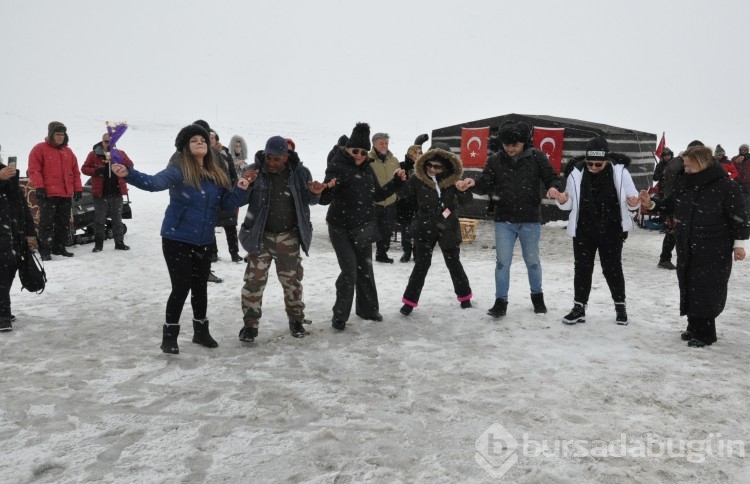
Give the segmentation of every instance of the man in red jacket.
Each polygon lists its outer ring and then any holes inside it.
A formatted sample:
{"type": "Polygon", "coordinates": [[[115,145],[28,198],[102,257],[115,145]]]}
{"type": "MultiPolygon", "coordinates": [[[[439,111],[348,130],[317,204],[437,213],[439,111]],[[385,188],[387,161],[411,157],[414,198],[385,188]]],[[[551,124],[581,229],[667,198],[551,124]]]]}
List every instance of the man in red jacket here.
{"type": "Polygon", "coordinates": [[[34,146],[29,155],[28,173],[31,184],[35,188],[40,210],[39,237],[39,250],[43,260],[47,261],[51,260],[51,254],[73,257],[64,247],[69,235],[72,200],[79,200],[82,195],[82,187],[77,159],[73,152],[68,146],[67,129],[63,123],[52,121],[48,127],[48,135],[44,141],[34,146]]]}
{"type": "MultiPolygon", "coordinates": [[[[102,252],[105,237],[106,223],[108,216],[112,222],[112,233],[115,243],[115,250],[127,250],[131,249],[124,242],[124,229],[122,218],[123,195],[127,194],[127,185],[126,180],[113,174],[111,170],[110,133],[105,133],[102,137],[102,141],[96,144],[88,155],[81,169],[84,174],[91,176],[91,192],[93,197],[95,213],[95,218],[93,226],[95,239],[95,243],[92,252],[102,252]]],[[[123,164],[129,168],[133,166],[132,162],[124,151],[116,149],[120,154],[123,164]]]]}

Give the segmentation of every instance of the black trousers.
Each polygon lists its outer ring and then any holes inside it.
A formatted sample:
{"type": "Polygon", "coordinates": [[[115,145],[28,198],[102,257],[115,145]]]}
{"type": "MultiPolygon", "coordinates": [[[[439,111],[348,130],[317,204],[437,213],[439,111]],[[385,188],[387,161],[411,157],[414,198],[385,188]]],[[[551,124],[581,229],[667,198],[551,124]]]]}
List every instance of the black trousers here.
{"type": "MultiPolygon", "coordinates": [[[[438,239],[434,239],[430,241],[413,241],[415,265],[409,278],[408,284],[403,296],[403,299],[417,305],[425,282],[426,276],[430,268],[434,249],[438,239]]],[[[444,260],[449,271],[455,293],[457,298],[461,299],[471,294],[471,290],[468,278],[460,261],[460,246],[447,249],[441,248],[444,260]]]]}
{"type": "Polygon", "coordinates": [[[172,290],[168,299],[166,309],[166,324],[179,324],[182,309],[189,293],[190,293],[194,319],[205,319],[207,311],[207,282],[211,264],[209,245],[203,246],[198,246],[162,238],[163,253],[167,266],[172,286],[172,290]]]}
{"type": "Polygon", "coordinates": [[[587,305],[591,289],[595,257],[598,249],[602,271],[610,290],[614,302],[625,302],[625,285],[621,257],[623,244],[622,233],[616,235],[586,236],[578,236],[573,238],[574,257],[575,261],[574,286],[574,301],[587,305]]]}
{"type": "Polygon", "coordinates": [[[378,230],[383,238],[380,241],[376,242],[376,255],[381,256],[385,256],[390,247],[390,240],[393,234],[396,220],[396,203],[391,203],[393,204],[384,207],[379,205],[375,205],[375,214],[378,230]]]}
{"type": "Polygon", "coordinates": [[[667,231],[664,236],[662,246],[662,250],[660,256],[660,262],[671,261],[673,248],[675,248],[676,242],[673,234],[667,231]]]}
{"type": "Polygon", "coordinates": [[[10,250],[0,252],[0,319],[9,318],[11,314],[11,307],[10,290],[16,274],[17,268],[17,262],[15,254],[10,250]]]}
{"type": "Polygon", "coordinates": [[[337,258],[341,272],[336,281],[336,301],[333,307],[333,317],[342,321],[348,321],[355,295],[356,287],[356,314],[367,319],[379,312],[379,305],[372,264],[372,244],[361,246],[356,246],[348,233],[348,231],[329,225],[329,236],[337,258]]]}
{"type": "Polygon", "coordinates": [[[72,202],[72,198],[60,197],[52,197],[39,197],[40,220],[39,225],[39,249],[41,254],[48,254],[52,251],[59,251],[64,249],[70,233],[70,222],[72,202]]]}

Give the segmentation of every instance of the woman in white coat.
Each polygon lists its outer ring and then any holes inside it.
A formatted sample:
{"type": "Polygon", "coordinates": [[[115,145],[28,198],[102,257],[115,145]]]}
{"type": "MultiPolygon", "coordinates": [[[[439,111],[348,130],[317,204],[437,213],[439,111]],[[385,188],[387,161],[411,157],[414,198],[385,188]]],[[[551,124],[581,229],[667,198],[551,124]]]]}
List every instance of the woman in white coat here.
{"type": "Polygon", "coordinates": [[[598,250],[603,274],[606,280],[615,304],[616,324],[628,325],[625,301],[625,286],[621,258],[623,243],[634,224],[630,212],[639,210],[638,191],[627,168],[631,160],[624,155],[609,152],[607,141],[603,138],[594,138],[587,143],[585,156],[579,158],[567,179],[566,190],[557,197],[556,202],[560,209],[571,211],[566,231],[573,239],[575,267],[574,280],[574,307],[561,321],[566,324],[585,323],[585,313],[591,289],[595,257],[598,250]]]}

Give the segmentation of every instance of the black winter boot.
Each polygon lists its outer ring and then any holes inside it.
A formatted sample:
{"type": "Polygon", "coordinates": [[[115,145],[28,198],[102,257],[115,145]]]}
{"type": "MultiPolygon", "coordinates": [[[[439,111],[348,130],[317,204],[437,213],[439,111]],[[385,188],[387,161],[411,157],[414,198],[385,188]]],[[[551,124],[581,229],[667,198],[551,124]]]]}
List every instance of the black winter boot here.
{"type": "Polygon", "coordinates": [[[244,260],[245,259],[241,256],[240,256],[238,252],[231,252],[231,260],[236,263],[243,262],[244,260]]]}
{"type": "Polygon", "coordinates": [[[258,327],[252,326],[243,326],[239,333],[239,340],[242,342],[254,342],[254,340],[258,335],[258,327]]]}
{"type": "Polygon", "coordinates": [[[562,322],[569,325],[573,325],[577,323],[585,323],[585,311],[586,305],[575,301],[573,309],[566,315],[562,318],[562,322]]]}
{"type": "Polygon", "coordinates": [[[163,329],[163,338],[161,348],[164,353],[173,354],[179,354],[179,350],[177,340],[180,330],[180,324],[164,324],[163,329]]]}
{"type": "Polygon", "coordinates": [[[534,308],[534,313],[547,313],[547,309],[545,304],[544,299],[543,293],[536,293],[538,294],[531,293],[531,298],[534,308]]]}
{"type": "Polygon", "coordinates": [[[300,320],[289,319],[289,328],[291,333],[293,337],[298,338],[303,338],[304,336],[310,334],[304,328],[303,324],[311,324],[311,321],[306,319],[300,320]]]}
{"type": "Polygon", "coordinates": [[[508,302],[505,299],[497,298],[493,307],[486,313],[496,319],[506,315],[508,302]]]}
{"type": "Polygon", "coordinates": [[[115,250],[121,250],[125,251],[130,250],[130,247],[126,245],[123,241],[119,241],[121,242],[115,242],[115,250]]]}
{"type": "Polygon", "coordinates": [[[92,250],[92,252],[96,253],[97,252],[101,252],[103,249],[103,238],[96,237],[95,240],[95,244],[92,250]]]}
{"type": "Polygon", "coordinates": [[[628,325],[628,318],[626,310],[626,306],[624,302],[619,303],[615,303],[616,317],[616,324],[621,325],[628,325]]]}
{"type": "Polygon", "coordinates": [[[215,348],[219,346],[217,342],[211,337],[209,330],[209,320],[205,319],[199,320],[193,319],[194,336],[191,342],[196,343],[208,348],[215,348]]]}
{"type": "Polygon", "coordinates": [[[409,262],[411,258],[412,252],[411,250],[404,250],[402,257],[400,258],[400,262],[404,263],[409,262]]]}

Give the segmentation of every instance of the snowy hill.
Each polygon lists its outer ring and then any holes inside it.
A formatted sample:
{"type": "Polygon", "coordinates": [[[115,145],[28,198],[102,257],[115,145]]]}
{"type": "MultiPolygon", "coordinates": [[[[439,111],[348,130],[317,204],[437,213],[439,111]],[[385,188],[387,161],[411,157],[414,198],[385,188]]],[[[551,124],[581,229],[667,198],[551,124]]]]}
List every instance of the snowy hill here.
{"type": "MultiPolygon", "coordinates": [[[[76,257],[46,263],[49,285],[41,296],[13,289],[14,331],[0,335],[0,482],[489,482],[500,477],[506,482],[750,482],[750,466],[743,453],[750,426],[746,412],[750,334],[747,327],[749,262],[736,263],[730,282],[728,307],[717,321],[718,343],[703,349],[690,349],[678,337],[686,322],[679,317],[676,273],[655,268],[663,236],[636,228],[622,251],[631,324],[617,327],[607,285],[597,267],[586,323],[570,327],[559,321],[572,305],[573,247],[561,224],[544,225],[541,245],[548,315],[533,314],[523,261],[516,251],[507,317],[495,321],[485,314],[494,301],[494,254],[491,222],[480,222],[477,240],[463,246],[462,259],[475,296],[473,309],[461,310],[455,299],[442,258],[436,253],[419,306],[409,318],[397,312],[413,264],[374,265],[383,322],[362,321],[354,315],[342,334],[329,327],[339,265],[327,237],[324,207],[313,207],[314,238],[303,281],[311,335],[299,340],[289,336],[279,282],[272,276],[266,290],[259,338],[251,345],[237,341],[241,325],[240,294],[244,265],[230,262],[223,234],[217,234],[221,259],[213,268],[225,282],[209,286],[209,317],[219,348],[211,350],[191,343],[190,308],[185,306],[179,356],[162,355],[159,344],[169,283],[158,234],[168,195],[130,189],[134,218],[127,222],[129,252],[115,252],[110,239],[102,253],[92,254],[90,245],[71,248],[76,257]]],[[[306,126],[278,125],[246,135],[251,148],[277,132],[295,139],[301,156],[317,178],[322,178],[327,151],[353,125],[324,130],[306,126]]],[[[165,165],[180,125],[135,124],[120,143],[141,170],[152,174],[165,165]]],[[[74,135],[80,163],[101,134],[89,128],[74,135]]],[[[217,126],[223,140],[250,131],[244,127],[217,126]]],[[[400,159],[407,145],[390,146],[400,159]]]]}

